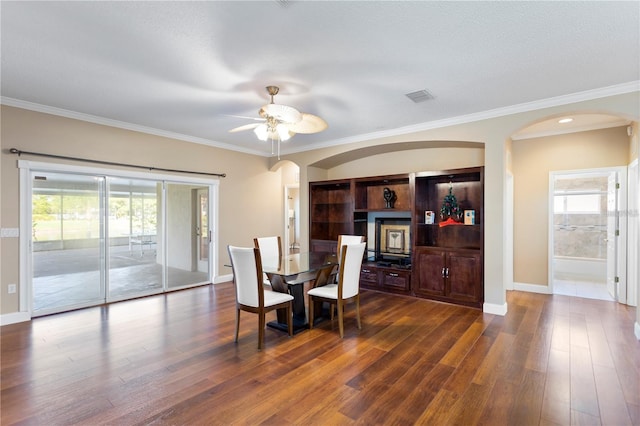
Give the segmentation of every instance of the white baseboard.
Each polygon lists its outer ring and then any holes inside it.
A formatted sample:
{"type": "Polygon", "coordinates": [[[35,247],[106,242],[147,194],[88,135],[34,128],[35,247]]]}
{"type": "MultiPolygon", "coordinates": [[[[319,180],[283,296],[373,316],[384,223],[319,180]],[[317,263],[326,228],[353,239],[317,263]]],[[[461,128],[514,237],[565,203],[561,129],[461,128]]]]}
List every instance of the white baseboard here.
{"type": "Polygon", "coordinates": [[[640,324],[639,322],[635,322],[634,330],[636,338],[639,340],[640,340],[640,324]]]}
{"type": "Polygon", "coordinates": [[[232,281],[233,279],[233,274],[228,274],[224,275],[216,276],[213,281],[213,284],[218,284],[232,281]]]}
{"type": "Polygon", "coordinates": [[[552,294],[550,287],[546,285],[536,284],[524,283],[514,282],[514,290],[534,293],[547,294],[552,294]]]}
{"type": "Polygon", "coordinates": [[[484,303],[483,306],[483,312],[486,313],[502,316],[505,316],[508,309],[506,301],[503,305],[494,304],[488,303],[484,303]]]}
{"type": "Polygon", "coordinates": [[[31,319],[30,313],[26,312],[16,312],[12,313],[0,315],[0,326],[23,322],[30,321],[31,319]]]}

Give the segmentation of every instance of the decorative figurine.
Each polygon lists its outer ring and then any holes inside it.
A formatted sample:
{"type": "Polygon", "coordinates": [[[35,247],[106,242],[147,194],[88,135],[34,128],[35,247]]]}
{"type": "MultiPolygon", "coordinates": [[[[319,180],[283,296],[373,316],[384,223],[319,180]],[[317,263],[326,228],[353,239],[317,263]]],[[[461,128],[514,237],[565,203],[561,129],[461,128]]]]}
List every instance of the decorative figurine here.
{"type": "Polygon", "coordinates": [[[389,209],[393,209],[394,207],[395,202],[397,198],[395,191],[390,189],[386,186],[383,190],[383,195],[385,202],[385,208],[389,209]]]}

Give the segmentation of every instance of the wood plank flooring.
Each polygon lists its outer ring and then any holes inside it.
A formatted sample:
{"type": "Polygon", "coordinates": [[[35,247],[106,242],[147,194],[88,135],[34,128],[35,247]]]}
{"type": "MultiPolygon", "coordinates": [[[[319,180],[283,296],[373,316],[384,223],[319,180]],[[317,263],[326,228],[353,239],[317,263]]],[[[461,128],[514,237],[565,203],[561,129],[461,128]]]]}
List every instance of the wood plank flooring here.
{"type": "Polygon", "coordinates": [[[339,338],[337,324],[326,321],[291,338],[281,332],[267,328],[264,349],[257,351],[257,317],[243,312],[239,343],[234,343],[234,295],[230,282],[34,319],[33,321],[1,327],[0,423],[29,425],[256,424],[347,425],[351,424],[428,425],[640,425],[640,344],[633,334],[635,308],[604,301],[518,292],[508,292],[509,313],[504,317],[485,314],[478,310],[412,298],[365,291],[361,295],[363,328],[357,331],[352,308],[347,309],[344,340],[339,338]]]}

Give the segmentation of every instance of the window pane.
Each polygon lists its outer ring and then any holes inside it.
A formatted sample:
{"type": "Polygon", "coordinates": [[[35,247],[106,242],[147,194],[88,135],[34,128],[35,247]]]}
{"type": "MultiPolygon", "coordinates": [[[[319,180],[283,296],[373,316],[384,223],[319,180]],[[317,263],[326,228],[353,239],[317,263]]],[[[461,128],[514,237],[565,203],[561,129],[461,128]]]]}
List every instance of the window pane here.
{"type": "Polygon", "coordinates": [[[209,198],[208,187],[203,187],[186,184],[174,184],[167,184],[167,237],[168,287],[173,288],[196,284],[209,282],[209,267],[208,212],[209,198]]]}
{"type": "Polygon", "coordinates": [[[109,242],[110,246],[109,279],[109,291],[110,299],[114,300],[161,292],[163,288],[163,278],[162,258],[158,251],[158,238],[157,227],[159,212],[159,194],[161,190],[161,182],[120,178],[110,178],[109,183],[109,242]]]}
{"type": "Polygon", "coordinates": [[[103,192],[103,179],[99,177],[73,174],[32,172],[32,229],[33,287],[33,312],[36,316],[104,302],[102,227],[101,199],[103,192]]]}
{"type": "Polygon", "coordinates": [[[597,194],[589,194],[587,195],[573,195],[567,196],[567,207],[566,211],[569,213],[576,213],[580,214],[591,213],[600,213],[600,205],[601,195],[597,194]]]}

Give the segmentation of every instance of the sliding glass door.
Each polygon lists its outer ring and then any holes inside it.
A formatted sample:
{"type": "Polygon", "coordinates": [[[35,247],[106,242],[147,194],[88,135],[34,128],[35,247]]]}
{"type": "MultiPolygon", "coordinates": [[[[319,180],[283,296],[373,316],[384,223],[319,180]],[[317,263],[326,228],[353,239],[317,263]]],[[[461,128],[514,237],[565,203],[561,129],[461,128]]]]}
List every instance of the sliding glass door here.
{"type": "Polygon", "coordinates": [[[33,314],[40,315],[87,306],[103,302],[105,297],[104,224],[104,177],[56,173],[33,172],[31,177],[32,181],[31,209],[32,213],[32,272],[33,314]]]}
{"type": "Polygon", "coordinates": [[[169,183],[166,190],[167,198],[167,222],[166,226],[167,234],[167,254],[168,276],[167,283],[169,288],[177,288],[207,282],[209,275],[209,230],[208,219],[209,201],[208,188],[196,185],[169,183]]]}
{"type": "Polygon", "coordinates": [[[158,252],[158,227],[161,203],[162,183],[154,181],[119,178],[108,178],[109,210],[108,230],[109,240],[109,300],[117,300],[157,293],[163,290],[163,268],[162,259],[158,252]]]}
{"type": "Polygon", "coordinates": [[[160,179],[93,175],[55,171],[30,171],[31,203],[31,256],[32,314],[38,316],[93,305],[148,295],[211,282],[212,232],[211,197],[213,185],[194,179],[190,182],[170,182],[160,179]]]}

